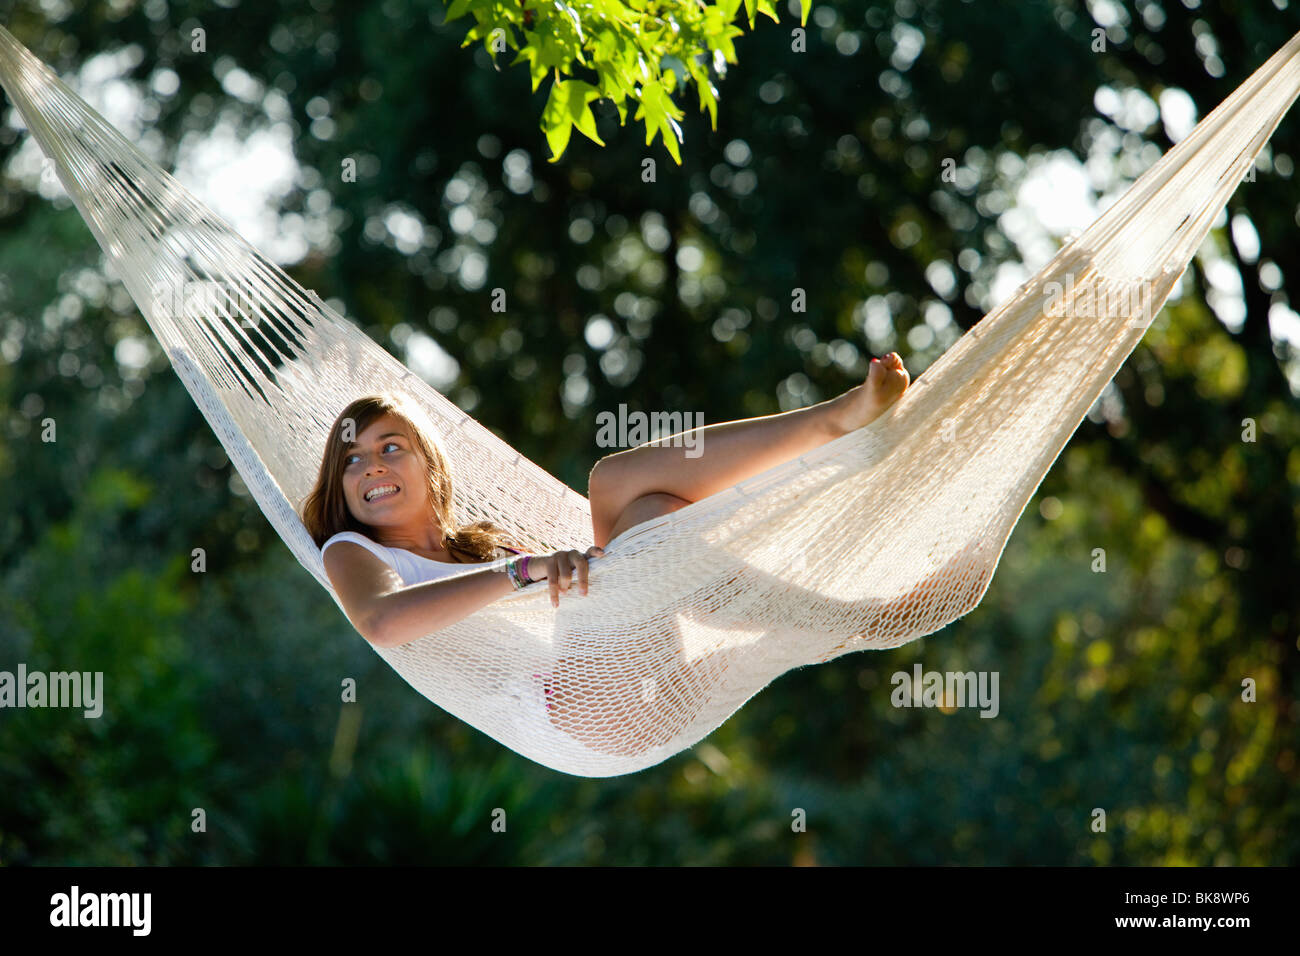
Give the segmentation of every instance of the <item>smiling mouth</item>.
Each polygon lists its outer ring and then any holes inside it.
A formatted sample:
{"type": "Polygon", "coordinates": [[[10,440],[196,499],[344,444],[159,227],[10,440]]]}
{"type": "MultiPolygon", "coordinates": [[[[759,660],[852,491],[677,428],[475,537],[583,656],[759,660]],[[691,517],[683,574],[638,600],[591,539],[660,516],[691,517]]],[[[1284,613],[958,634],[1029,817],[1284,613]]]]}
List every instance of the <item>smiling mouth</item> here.
{"type": "Polygon", "coordinates": [[[386,500],[396,495],[401,489],[394,485],[392,486],[386,486],[394,489],[391,491],[381,491],[372,496],[363,496],[363,500],[367,503],[373,503],[382,500],[386,500]]]}

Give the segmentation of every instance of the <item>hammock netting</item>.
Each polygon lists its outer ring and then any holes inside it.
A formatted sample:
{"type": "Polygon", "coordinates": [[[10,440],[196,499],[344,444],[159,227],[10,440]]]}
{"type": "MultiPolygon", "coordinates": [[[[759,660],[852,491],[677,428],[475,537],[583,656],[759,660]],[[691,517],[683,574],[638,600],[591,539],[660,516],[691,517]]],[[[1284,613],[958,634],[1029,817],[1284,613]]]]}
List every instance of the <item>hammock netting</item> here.
{"type": "MultiPolygon", "coordinates": [[[[551,605],[545,584],[514,592],[462,621],[406,645],[375,650],[419,692],[451,714],[537,763],[578,776],[611,776],[648,768],[700,741],[774,679],[791,669],[865,649],[892,648],[931,633],[974,609],[984,594],[1012,529],[1054,460],[1149,326],[1223,208],[1300,91],[1299,33],[1037,274],[936,360],[880,420],[724,491],[625,531],[591,562],[590,593],[551,605]]],[[[491,519],[531,552],[589,548],[592,532],[588,500],[512,449],[251,246],[120,134],[1,27],[0,83],[41,148],[258,504],[294,555],[338,603],[317,548],[295,509],[314,484],[331,424],[347,403],[366,393],[397,392],[426,416],[452,462],[457,522],[491,519]]]]}

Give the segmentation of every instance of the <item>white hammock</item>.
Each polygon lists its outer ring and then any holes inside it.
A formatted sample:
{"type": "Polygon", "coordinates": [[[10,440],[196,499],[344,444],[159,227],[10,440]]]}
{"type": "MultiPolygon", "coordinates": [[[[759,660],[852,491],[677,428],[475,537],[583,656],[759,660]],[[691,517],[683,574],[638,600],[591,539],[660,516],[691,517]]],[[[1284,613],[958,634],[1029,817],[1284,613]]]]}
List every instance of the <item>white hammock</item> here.
{"type": "MultiPolygon", "coordinates": [[[[957,342],[876,422],[734,487],[621,534],[591,566],[590,594],[551,605],[545,586],[513,593],[459,623],[407,645],[378,651],[411,685],[442,708],[535,762],[575,775],[611,776],[649,767],[701,740],[767,684],[788,670],[859,650],[897,646],[940,629],[978,605],[1016,521],[1065,443],[1141,337],[1150,321],[1132,321],[1125,304],[1148,292],[1153,317],[1300,89],[1299,33],[1022,289],[957,342]],[[1063,311],[1059,305],[1052,282],[1067,288],[1063,311]]],[[[303,566],[334,596],[318,550],[295,511],[317,475],[329,428],[346,403],[368,392],[397,391],[426,411],[453,462],[458,522],[490,518],[533,552],[587,548],[593,540],[588,501],[507,446],[261,255],[128,142],[1,27],[0,80],[264,513],[303,566]],[[172,309],[170,303],[199,280],[225,292],[218,308],[172,309]]]]}

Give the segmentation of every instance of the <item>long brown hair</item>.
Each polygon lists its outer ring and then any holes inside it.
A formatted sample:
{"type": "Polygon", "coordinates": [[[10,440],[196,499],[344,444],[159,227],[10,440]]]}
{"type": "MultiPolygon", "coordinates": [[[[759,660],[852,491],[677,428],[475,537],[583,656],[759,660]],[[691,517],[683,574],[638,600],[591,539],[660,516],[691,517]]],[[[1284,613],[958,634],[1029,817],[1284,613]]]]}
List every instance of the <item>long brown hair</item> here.
{"type": "Polygon", "coordinates": [[[403,399],[390,394],[366,396],[353,401],[342,411],[331,428],[316,484],[300,505],[299,514],[318,547],[335,534],[344,531],[354,531],[376,540],[373,528],[357,520],[348,509],[344,494],[343,475],[348,455],[348,443],[343,440],[345,425],[350,419],[353,424],[353,440],[384,415],[393,414],[407,424],[413,443],[426,463],[431,514],[443,533],[442,545],[458,563],[475,563],[493,560],[499,548],[514,546],[503,531],[487,520],[457,528],[453,515],[451,474],[445,456],[431,429],[416,424],[425,417],[403,399]]]}

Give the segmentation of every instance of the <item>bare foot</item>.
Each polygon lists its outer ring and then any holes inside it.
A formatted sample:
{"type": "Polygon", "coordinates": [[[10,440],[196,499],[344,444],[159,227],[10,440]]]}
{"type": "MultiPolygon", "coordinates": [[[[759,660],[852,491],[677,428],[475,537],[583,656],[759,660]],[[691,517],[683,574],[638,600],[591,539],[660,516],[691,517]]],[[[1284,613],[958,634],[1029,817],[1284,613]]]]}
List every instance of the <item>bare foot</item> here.
{"type": "Polygon", "coordinates": [[[830,420],[835,431],[844,434],[865,426],[879,417],[901,396],[910,383],[910,377],[897,353],[892,352],[882,358],[872,360],[866,381],[861,385],[853,387],[828,403],[830,420]]]}

